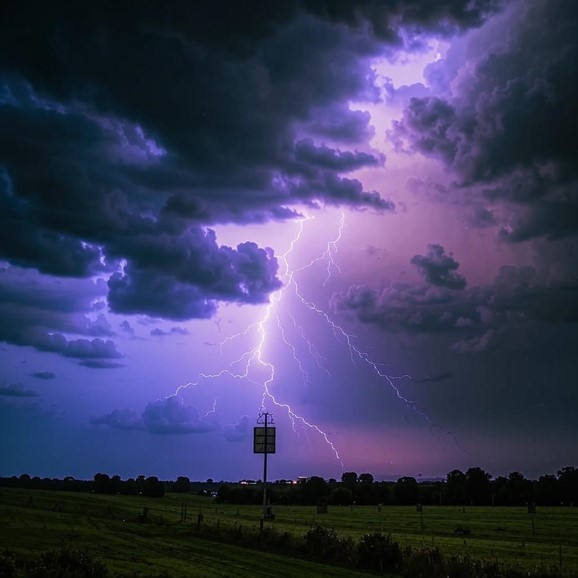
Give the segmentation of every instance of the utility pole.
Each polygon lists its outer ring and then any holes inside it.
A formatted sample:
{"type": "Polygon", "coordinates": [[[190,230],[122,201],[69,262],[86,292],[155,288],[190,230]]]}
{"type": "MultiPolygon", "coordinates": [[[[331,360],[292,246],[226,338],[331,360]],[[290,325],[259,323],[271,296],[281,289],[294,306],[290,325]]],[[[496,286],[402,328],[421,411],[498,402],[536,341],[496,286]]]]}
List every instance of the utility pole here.
{"type": "Polygon", "coordinates": [[[276,428],[273,426],[274,422],[272,414],[265,411],[260,414],[256,422],[264,427],[254,427],[254,453],[263,453],[263,514],[262,518],[264,521],[267,517],[267,459],[269,453],[275,453],[275,444],[276,428]]]}

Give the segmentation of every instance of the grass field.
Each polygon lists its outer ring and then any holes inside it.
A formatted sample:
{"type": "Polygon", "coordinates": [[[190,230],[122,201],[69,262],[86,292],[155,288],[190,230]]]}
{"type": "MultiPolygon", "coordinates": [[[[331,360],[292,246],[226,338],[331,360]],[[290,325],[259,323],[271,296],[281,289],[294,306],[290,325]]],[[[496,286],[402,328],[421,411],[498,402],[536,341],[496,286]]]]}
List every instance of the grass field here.
{"type": "MultiPolygon", "coordinates": [[[[0,488],[0,548],[13,550],[22,554],[35,553],[66,545],[81,548],[106,562],[113,574],[150,575],[226,577],[231,576],[361,576],[365,574],[295,559],[285,557],[210,540],[197,532],[198,514],[203,513],[203,524],[214,528],[239,527],[258,530],[261,511],[260,507],[217,504],[208,498],[179,494],[168,494],[163,498],[152,498],[0,488]],[[137,523],[144,507],[149,508],[147,523],[137,523]],[[187,503],[187,521],[181,522],[182,506],[187,503]]],[[[315,507],[275,506],[275,519],[265,525],[302,537],[315,524],[334,529],[340,535],[357,539],[364,534],[381,531],[390,534],[402,545],[436,546],[445,554],[467,553],[474,557],[496,559],[507,564],[522,563],[530,567],[539,564],[559,566],[578,576],[578,508],[538,508],[536,515],[530,515],[525,508],[425,506],[420,514],[414,507],[330,506],[327,514],[317,514],[315,507]],[[468,527],[470,535],[457,536],[454,529],[468,527]]]]}

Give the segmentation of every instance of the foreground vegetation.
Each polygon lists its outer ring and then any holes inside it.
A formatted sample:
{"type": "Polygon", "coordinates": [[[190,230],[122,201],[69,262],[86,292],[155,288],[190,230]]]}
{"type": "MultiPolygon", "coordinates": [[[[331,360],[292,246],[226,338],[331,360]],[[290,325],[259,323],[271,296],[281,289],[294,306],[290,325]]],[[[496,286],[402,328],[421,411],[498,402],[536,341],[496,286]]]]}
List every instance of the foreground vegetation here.
{"type": "MultiPolygon", "coordinates": [[[[426,506],[419,512],[415,506],[329,506],[327,513],[317,513],[317,508],[309,506],[275,506],[275,520],[269,520],[260,528],[261,509],[257,506],[216,503],[213,499],[189,494],[168,493],[162,498],[3,488],[0,492],[0,542],[2,546],[4,567],[24,572],[23,560],[47,566],[39,557],[44,551],[58,551],[51,556],[72,558],[82,555],[97,566],[100,560],[109,576],[261,576],[281,575],[274,568],[283,568],[282,576],[358,576],[354,567],[392,575],[417,576],[412,569],[424,576],[446,575],[450,568],[452,576],[547,576],[578,576],[578,507],[539,508],[531,515],[527,508],[426,506]],[[505,573],[509,567],[525,574],[505,573]],[[338,564],[330,566],[319,562],[338,564]]],[[[51,576],[45,571],[36,575],[51,576]]]]}

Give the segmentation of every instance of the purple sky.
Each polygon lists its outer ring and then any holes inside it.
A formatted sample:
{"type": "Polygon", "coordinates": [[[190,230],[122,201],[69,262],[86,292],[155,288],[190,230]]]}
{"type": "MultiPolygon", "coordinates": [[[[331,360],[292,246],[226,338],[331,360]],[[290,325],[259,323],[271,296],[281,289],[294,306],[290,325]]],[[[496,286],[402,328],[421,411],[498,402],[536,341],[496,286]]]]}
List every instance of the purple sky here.
{"type": "Polygon", "coordinates": [[[371,472],[378,479],[405,475],[444,476],[450,469],[482,466],[496,476],[517,470],[532,478],[578,462],[578,241],[577,9],[574,0],[418,0],[339,2],[333,0],[145,2],[136,11],[106,3],[95,7],[10,3],[0,18],[0,437],[0,474],[91,478],[96,473],[227,479],[261,478],[261,457],[252,454],[252,429],[262,407],[275,415],[278,453],[270,459],[269,477],[340,476],[343,471],[371,472]]]}

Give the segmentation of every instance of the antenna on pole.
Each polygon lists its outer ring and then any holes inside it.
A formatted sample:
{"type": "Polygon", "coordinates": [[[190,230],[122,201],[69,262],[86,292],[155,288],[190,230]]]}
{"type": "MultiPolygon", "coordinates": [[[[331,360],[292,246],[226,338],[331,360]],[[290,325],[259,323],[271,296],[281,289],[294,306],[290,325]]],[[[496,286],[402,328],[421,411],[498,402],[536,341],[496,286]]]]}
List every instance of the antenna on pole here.
{"type": "Polygon", "coordinates": [[[273,426],[274,422],[272,414],[265,411],[260,413],[256,422],[264,427],[254,427],[254,453],[263,453],[263,513],[262,520],[273,517],[267,505],[267,456],[271,453],[275,453],[276,447],[276,428],[273,426]]]}

